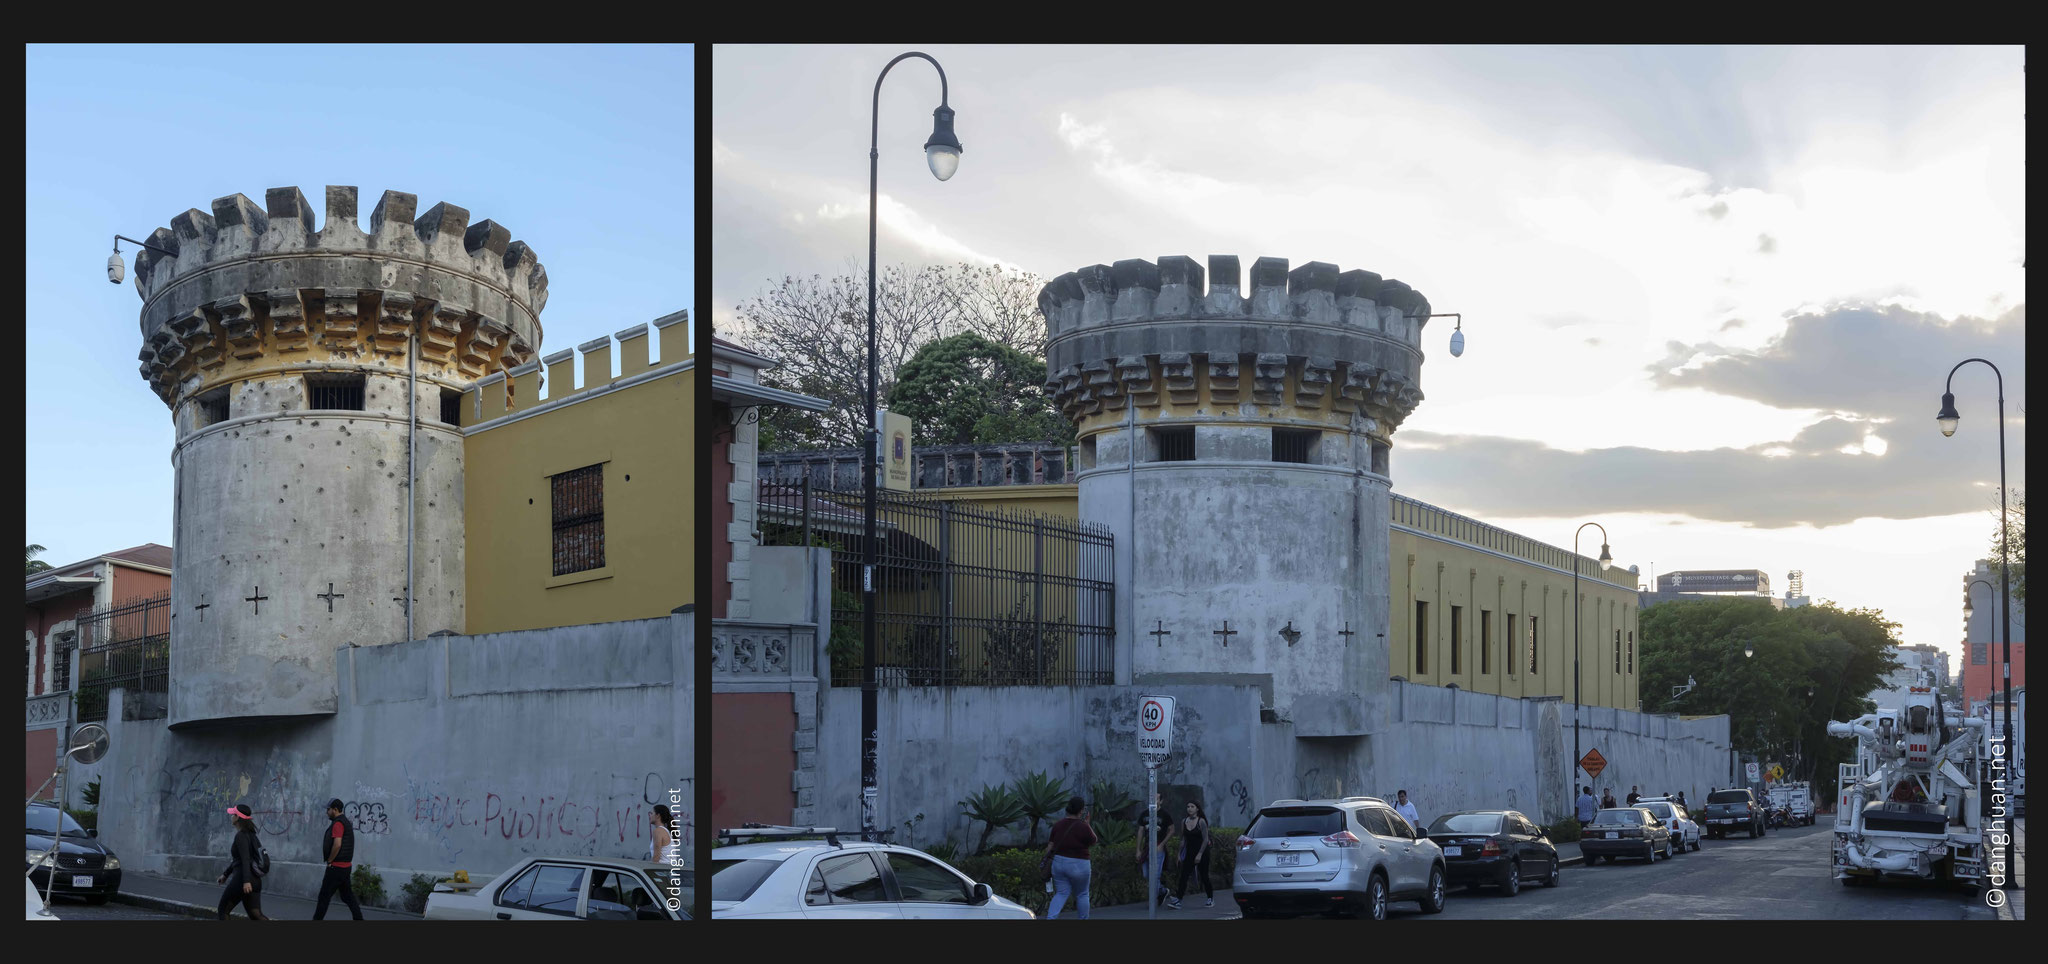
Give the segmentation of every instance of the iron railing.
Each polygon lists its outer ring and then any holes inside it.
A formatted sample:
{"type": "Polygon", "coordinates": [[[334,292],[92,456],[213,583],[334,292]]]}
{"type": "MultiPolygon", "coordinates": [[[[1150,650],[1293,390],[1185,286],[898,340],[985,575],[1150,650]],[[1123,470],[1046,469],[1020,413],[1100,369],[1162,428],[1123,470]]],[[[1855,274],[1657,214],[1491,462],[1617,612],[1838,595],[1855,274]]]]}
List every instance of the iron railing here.
{"type": "MultiPolygon", "coordinates": [[[[1113,547],[1111,533],[1098,526],[926,494],[883,491],[878,496],[876,599],[878,684],[888,686],[1091,685],[1113,681],[1113,547]]],[[[812,545],[832,548],[831,680],[834,685],[860,685],[862,666],[862,562],[866,543],[862,493],[816,488],[806,478],[793,484],[761,480],[757,517],[763,545],[812,545]]]]}
{"type": "Polygon", "coordinates": [[[78,722],[104,722],[107,717],[110,691],[118,687],[146,694],[163,694],[168,690],[171,607],[169,591],[89,612],[78,617],[79,662],[78,722]]]}

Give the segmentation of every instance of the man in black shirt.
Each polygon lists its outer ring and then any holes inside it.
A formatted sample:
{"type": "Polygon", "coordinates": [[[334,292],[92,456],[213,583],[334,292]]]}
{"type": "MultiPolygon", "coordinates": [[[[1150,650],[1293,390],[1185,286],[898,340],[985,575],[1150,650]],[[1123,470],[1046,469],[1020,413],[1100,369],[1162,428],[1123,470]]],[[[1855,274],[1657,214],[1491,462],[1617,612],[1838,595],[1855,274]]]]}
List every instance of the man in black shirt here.
{"type": "MultiPolygon", "coordinates": [[[[1148,833],[1151,817],[1150,809],[1140,809],[1138,817],[1137,850],[1137,859],[1141,875],[1147,874],[1146,861],[1149,855],[1158,865],[1158,890],[1154,897],[1155,902],[1162,902],[1172,893],[1166,882],[1165,863],[1167,852],[1165,845],[1174,832],[1177,822],[1169,817],[1161,820],[1159,826],[1152,832],[1148,833]]],[[[1156,808],[1160,802],[1160,795],[1155,792],[1152,802],[1156,808]]]]}
{"type": "Polygon", "coordinates": [[[313,920],[322,920],[333,896],[338,889],[344,903],[350,908],[354,920],[364,920],[360,905],[351,885],[353,849],[353,828],[345,816],[343,802],[337,798],[331,800],[326,811],[330,822],[324,829],[319,844],[319,851],[325,859],[326,866],[313,920]]]}

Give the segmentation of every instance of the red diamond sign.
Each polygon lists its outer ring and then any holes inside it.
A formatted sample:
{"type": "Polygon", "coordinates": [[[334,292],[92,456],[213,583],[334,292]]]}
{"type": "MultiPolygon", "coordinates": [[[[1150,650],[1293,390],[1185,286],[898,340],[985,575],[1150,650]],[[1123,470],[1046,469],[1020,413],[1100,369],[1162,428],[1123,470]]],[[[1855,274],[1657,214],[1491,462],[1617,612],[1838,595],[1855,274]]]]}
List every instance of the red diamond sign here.
{"type": "Polygon", "coordinates": [[[1596,779],[1607,764],[1603,756],[1596,750],[1589,750],[1579,761],[1579,766],[1587,773],[1588,777],[1596,779]]]}

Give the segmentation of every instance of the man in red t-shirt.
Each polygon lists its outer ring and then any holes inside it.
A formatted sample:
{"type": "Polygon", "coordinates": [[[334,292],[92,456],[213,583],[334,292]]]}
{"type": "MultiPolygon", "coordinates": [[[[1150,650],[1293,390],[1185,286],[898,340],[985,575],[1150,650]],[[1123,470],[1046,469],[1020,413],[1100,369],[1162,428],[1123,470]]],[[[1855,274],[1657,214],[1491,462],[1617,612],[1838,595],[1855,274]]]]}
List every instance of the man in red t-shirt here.
{"type": "Polygon", "coordinates": [[[313,918],[322,921],[333,896],[338,889],[344,903],[349,907],[355,920],[364,920],[359,902],[352,889],[351,881],[353,850],[353,829],[346,817],[343,802],[337,798],[331,800],[326,811],[330,822],[323,832],[319,848],[327,863],[313,918]]]}

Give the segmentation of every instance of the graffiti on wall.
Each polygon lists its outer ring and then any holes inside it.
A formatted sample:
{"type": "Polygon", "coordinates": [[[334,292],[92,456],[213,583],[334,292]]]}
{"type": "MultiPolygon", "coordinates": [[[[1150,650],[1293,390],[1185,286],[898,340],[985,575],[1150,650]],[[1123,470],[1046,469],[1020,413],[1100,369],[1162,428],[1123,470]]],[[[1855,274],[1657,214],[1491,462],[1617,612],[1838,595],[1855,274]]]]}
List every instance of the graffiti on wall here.
{"type": "Polygon", "coordinates": [[[482,842],[510,843],[520,853],[641,856],[653,838],[654,806],[667,804],[686,851],[694,839],[694,825],[687,806],[678,807],[672,800],[690,801],[692,780],[666,778],[654,770],[639,774],[613,774],[608,788],[548,793],[487,786],[466,792],[450,791],[440,779],[416,777],[406,768],[407,792],[397,803],[395,821],[410,824],[414,833],[430,841],[443,859],[451,863],[466,849],[482,842]]]}

